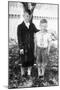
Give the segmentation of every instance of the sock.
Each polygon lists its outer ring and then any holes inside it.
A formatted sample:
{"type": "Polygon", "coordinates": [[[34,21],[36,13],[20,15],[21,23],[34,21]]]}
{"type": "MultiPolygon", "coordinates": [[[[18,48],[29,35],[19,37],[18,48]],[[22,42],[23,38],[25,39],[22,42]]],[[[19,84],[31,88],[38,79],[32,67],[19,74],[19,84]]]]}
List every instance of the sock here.
{"type": "Polygon", "coordinates": [[[21,76],[25,75],[24,74],[24,69],[25,68],[21,67],[21,76]]]}
{"type": "Polygon", "coordinates": [[[38,76],[40,76],[41,75],[40,68],[39,66],[38,68],[38,76]]]}
{"type": "Polygon", "coordinates": [[[28,75],[31,75],[31,67],[28,67],[28,75]]]}

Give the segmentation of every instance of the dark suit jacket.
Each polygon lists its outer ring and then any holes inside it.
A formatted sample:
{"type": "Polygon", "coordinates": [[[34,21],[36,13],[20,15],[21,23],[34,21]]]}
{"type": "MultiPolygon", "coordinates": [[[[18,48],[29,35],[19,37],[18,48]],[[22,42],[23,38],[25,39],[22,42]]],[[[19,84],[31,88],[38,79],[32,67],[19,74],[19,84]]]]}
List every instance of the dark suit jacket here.
{"type": "Polygon", "coordinates": [[[20,55],[21,57],[22,66],[32,66],[34,63],[34,33],[37,32],[37,29],[36,29],[34,24],[32,23],[30,24],[29,29],[27,28],[24,22],[22,24],[18,25],[17,34],[18,38],[18,42],[19,48],[24,50],[24,55],[20,55]]]}

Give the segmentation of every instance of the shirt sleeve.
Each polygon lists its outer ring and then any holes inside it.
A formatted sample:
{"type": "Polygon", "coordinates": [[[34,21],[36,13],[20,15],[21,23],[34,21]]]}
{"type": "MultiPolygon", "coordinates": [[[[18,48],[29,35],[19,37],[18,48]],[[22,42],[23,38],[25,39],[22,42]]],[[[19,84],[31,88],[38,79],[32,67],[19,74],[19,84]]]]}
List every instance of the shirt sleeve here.
{"type": "Polygon", "coordinates": [[[33,23],[34,33],[37,33],[39,31],[33,23]]]}
{"type": "Polygon", "coordinates": [[[51,34],[48,34],[48,42],[51,42],[52,40],[52,38],[51,34]]]}
{"type": "Polygon", "coordinates": [[[21,27],[18,26],[17,29],[17,34],[18,44],[20,49],[24,49],[23,48],[22,42],[21,37],[22,39],[21,34],[21,27]]]}

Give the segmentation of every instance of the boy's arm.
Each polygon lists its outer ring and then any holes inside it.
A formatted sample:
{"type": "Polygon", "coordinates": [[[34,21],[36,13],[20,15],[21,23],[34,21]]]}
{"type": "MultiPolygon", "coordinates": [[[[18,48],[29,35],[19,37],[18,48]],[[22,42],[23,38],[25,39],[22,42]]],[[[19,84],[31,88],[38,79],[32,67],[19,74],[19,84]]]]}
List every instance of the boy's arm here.
{"type": "Polygon", "coordinates": [[[51,40],[52,42],[51,35],[49,35],[48,40],[48,54],[49,56],[51,45],[51,40]]]}
{"type": "Polygon", "coordinates": [[[48,48],[48,56],[50,52],[51,43],[49,41],[48,48]]]}
{"type": "Polygon", "coordinates": [[[37,33],[39,31],[41,30],[38,30],[34,24],[33,25],[34,33],[37,33]]]}
{"type": "Polygon", "coordinates": [[[18,26],[17,31],[17,35],[19,48],[20,50],[20,54],[23,54],[24,53],[23,48],[22,42],[21,39],[21,27],[18,26]]]}

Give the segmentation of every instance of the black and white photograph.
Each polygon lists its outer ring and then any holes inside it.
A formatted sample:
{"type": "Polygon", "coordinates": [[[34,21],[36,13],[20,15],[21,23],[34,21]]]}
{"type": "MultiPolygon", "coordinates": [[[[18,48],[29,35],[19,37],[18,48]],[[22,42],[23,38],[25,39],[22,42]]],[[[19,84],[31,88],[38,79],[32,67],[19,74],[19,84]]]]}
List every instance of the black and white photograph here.
{"type": "Polygon", "coordinates": [[[59,4],[47,3],[30,2],[12,1],[8,1],[8,87],[9,89],[18,88],[26,88],[39,87],[43,87],[58,86],[59,84],[59,19],[59,4]]]}

